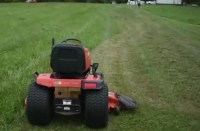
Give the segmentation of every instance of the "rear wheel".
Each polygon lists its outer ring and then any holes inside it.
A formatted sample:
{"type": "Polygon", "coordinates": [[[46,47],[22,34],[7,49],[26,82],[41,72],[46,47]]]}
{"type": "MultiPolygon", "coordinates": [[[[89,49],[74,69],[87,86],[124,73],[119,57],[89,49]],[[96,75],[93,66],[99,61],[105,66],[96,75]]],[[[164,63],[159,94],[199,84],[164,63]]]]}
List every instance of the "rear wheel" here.
{"type": "Polygon", "coordinates": [[[102,89],[98,90],[89,90],[85,92],[85,114],[86,126],[93,128],[103,128],[107,126],[108,122],[108,88],[106,84],[102,89]]]}
{"type": "Polygon", "coordinates": [[[30,86],[27,97],[27,102],[26,113],[28,121],[33,125],[39,125],[44,126],[50,124],[52,118],[53,112],[53,100],[52,102],[53,95],[52,91],[49,88],[39,85],[35,82],[33,82],[30,86]]]}

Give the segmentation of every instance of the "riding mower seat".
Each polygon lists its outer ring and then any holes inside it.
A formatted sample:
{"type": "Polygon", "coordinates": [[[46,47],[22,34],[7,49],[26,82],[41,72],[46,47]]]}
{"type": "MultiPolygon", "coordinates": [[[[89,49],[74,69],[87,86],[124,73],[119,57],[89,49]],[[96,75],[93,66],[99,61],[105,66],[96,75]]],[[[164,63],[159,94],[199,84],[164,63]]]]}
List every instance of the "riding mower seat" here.
{"type": "Polygon", "coordinates": [[[83,46],[82,45],[66,44],[57,44],[52,47],[51,56],[51,58],[50,65],[54,73],[52,76],[54,78],[83,78],[89,71],[89,69],[86,69],[86,63],[85,50],[83,46]]]}

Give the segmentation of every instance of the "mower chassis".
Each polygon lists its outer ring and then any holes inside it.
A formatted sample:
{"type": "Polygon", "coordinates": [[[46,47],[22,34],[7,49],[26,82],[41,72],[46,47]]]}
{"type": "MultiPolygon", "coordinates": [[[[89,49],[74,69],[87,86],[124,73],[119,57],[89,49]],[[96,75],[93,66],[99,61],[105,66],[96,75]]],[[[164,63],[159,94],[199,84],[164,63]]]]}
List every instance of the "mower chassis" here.
{"type": "Polygon", "coordinates": [[[100,74],[96,75],[88,75],[86,79],[55,79],[51,78],[51,74],[39,74],[35,73],[35,81],[31,84],[28,92],[27,99],[26,114],[29,122],[33,125],[48,125],[51,121],[54,113],[65,115],[72,115],[77,114],[84,113],[86,126],[91,127],[106,127],[108,122],[108,88],[103,79],[103,75],[100,74]],[[79,97],[74,98],[56,97],[55,93],[56,88],[65,89],[69,88],[69,87],[80,91],[79,97]]]}

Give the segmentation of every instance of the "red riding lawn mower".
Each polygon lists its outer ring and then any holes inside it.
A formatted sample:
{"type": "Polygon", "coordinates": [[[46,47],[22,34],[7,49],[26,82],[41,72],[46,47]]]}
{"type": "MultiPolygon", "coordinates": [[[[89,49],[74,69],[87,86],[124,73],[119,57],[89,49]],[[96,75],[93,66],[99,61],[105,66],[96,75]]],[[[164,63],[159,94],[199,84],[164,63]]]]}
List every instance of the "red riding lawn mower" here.
{"type": "Polygon", "coordinates": [[[27,96],[25,100],[26,113],[28,121],[33,125],[39,125],[44,126],[50,124],[54,113],[65,115],[71,115],[84,113],[85,121],[86,126],[93,128],[102,128],[107,126],[108,122],[108,113],[113,111],[117,114],[119,114],[120,109],[125,109],[129,108],[134,110],[137,106],[136,102],[132,99],[122,95],[116,94],[118,93],[108,92],[108,88],[104,81],[104,76],[100,73],[95,73],[98,67],[98,63],[94,63],[92,64],[90,55],[89,50],[82,45],[81,41],[74,39],[67,39],[56,45],[54,39],[52,41],[52,48],[50,57],[50,65],[54,73],[43,73],[45,74],[34,73],[34,81],[30,85],[27,96]],[[76,43],[69,43],[69,41],[76,41],[76,43]]]}

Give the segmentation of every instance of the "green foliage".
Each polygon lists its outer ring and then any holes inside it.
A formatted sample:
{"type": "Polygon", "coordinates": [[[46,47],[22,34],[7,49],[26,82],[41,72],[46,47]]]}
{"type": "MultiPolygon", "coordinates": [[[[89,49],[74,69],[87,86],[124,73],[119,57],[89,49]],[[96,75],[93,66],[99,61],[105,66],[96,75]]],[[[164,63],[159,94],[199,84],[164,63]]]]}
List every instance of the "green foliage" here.
{"type": "MultiPolygon", "coordinates": [[[[37,2],[72,2],[87,3],[111,3],[111,0],[37,0],[37,2]]],[[[27,0],[0,0],[0,3],[4,3],[19,2],[24,2],[27,0]]],[[[128,1],[126,0],[114,0],[118,2],[116,3],[125,3],[128,1]]]]}
{"type": "MultiPolygon", "coordinates": [[[[113,1],[111,0],[37,0],[37,2],[72,2],[87,3],[110,3],[113,1]]],[[[200,6],[200,0],[183,0],[183,2],[185,2],[187,4],[199,4],[200,6]]],[[[2,1],[2,3],[6,2],[4,3],[17,2],[24,2],[27,0],[0,0],[0,4],[2,1]]],[[[125,3],[128,1],[126,0],[114,0],[118,3],[125,3]]],[[[145,2],[148,0],[144,0],[145,2]]],[[[149,0],[151,1],[153,0],[149,0]]]]}
{"type": "Polygon", "coordinates": [[[183,0],[183,2],[185,2],[187,4],[196,4],[200,5],[200,0],[183,0]]]}

